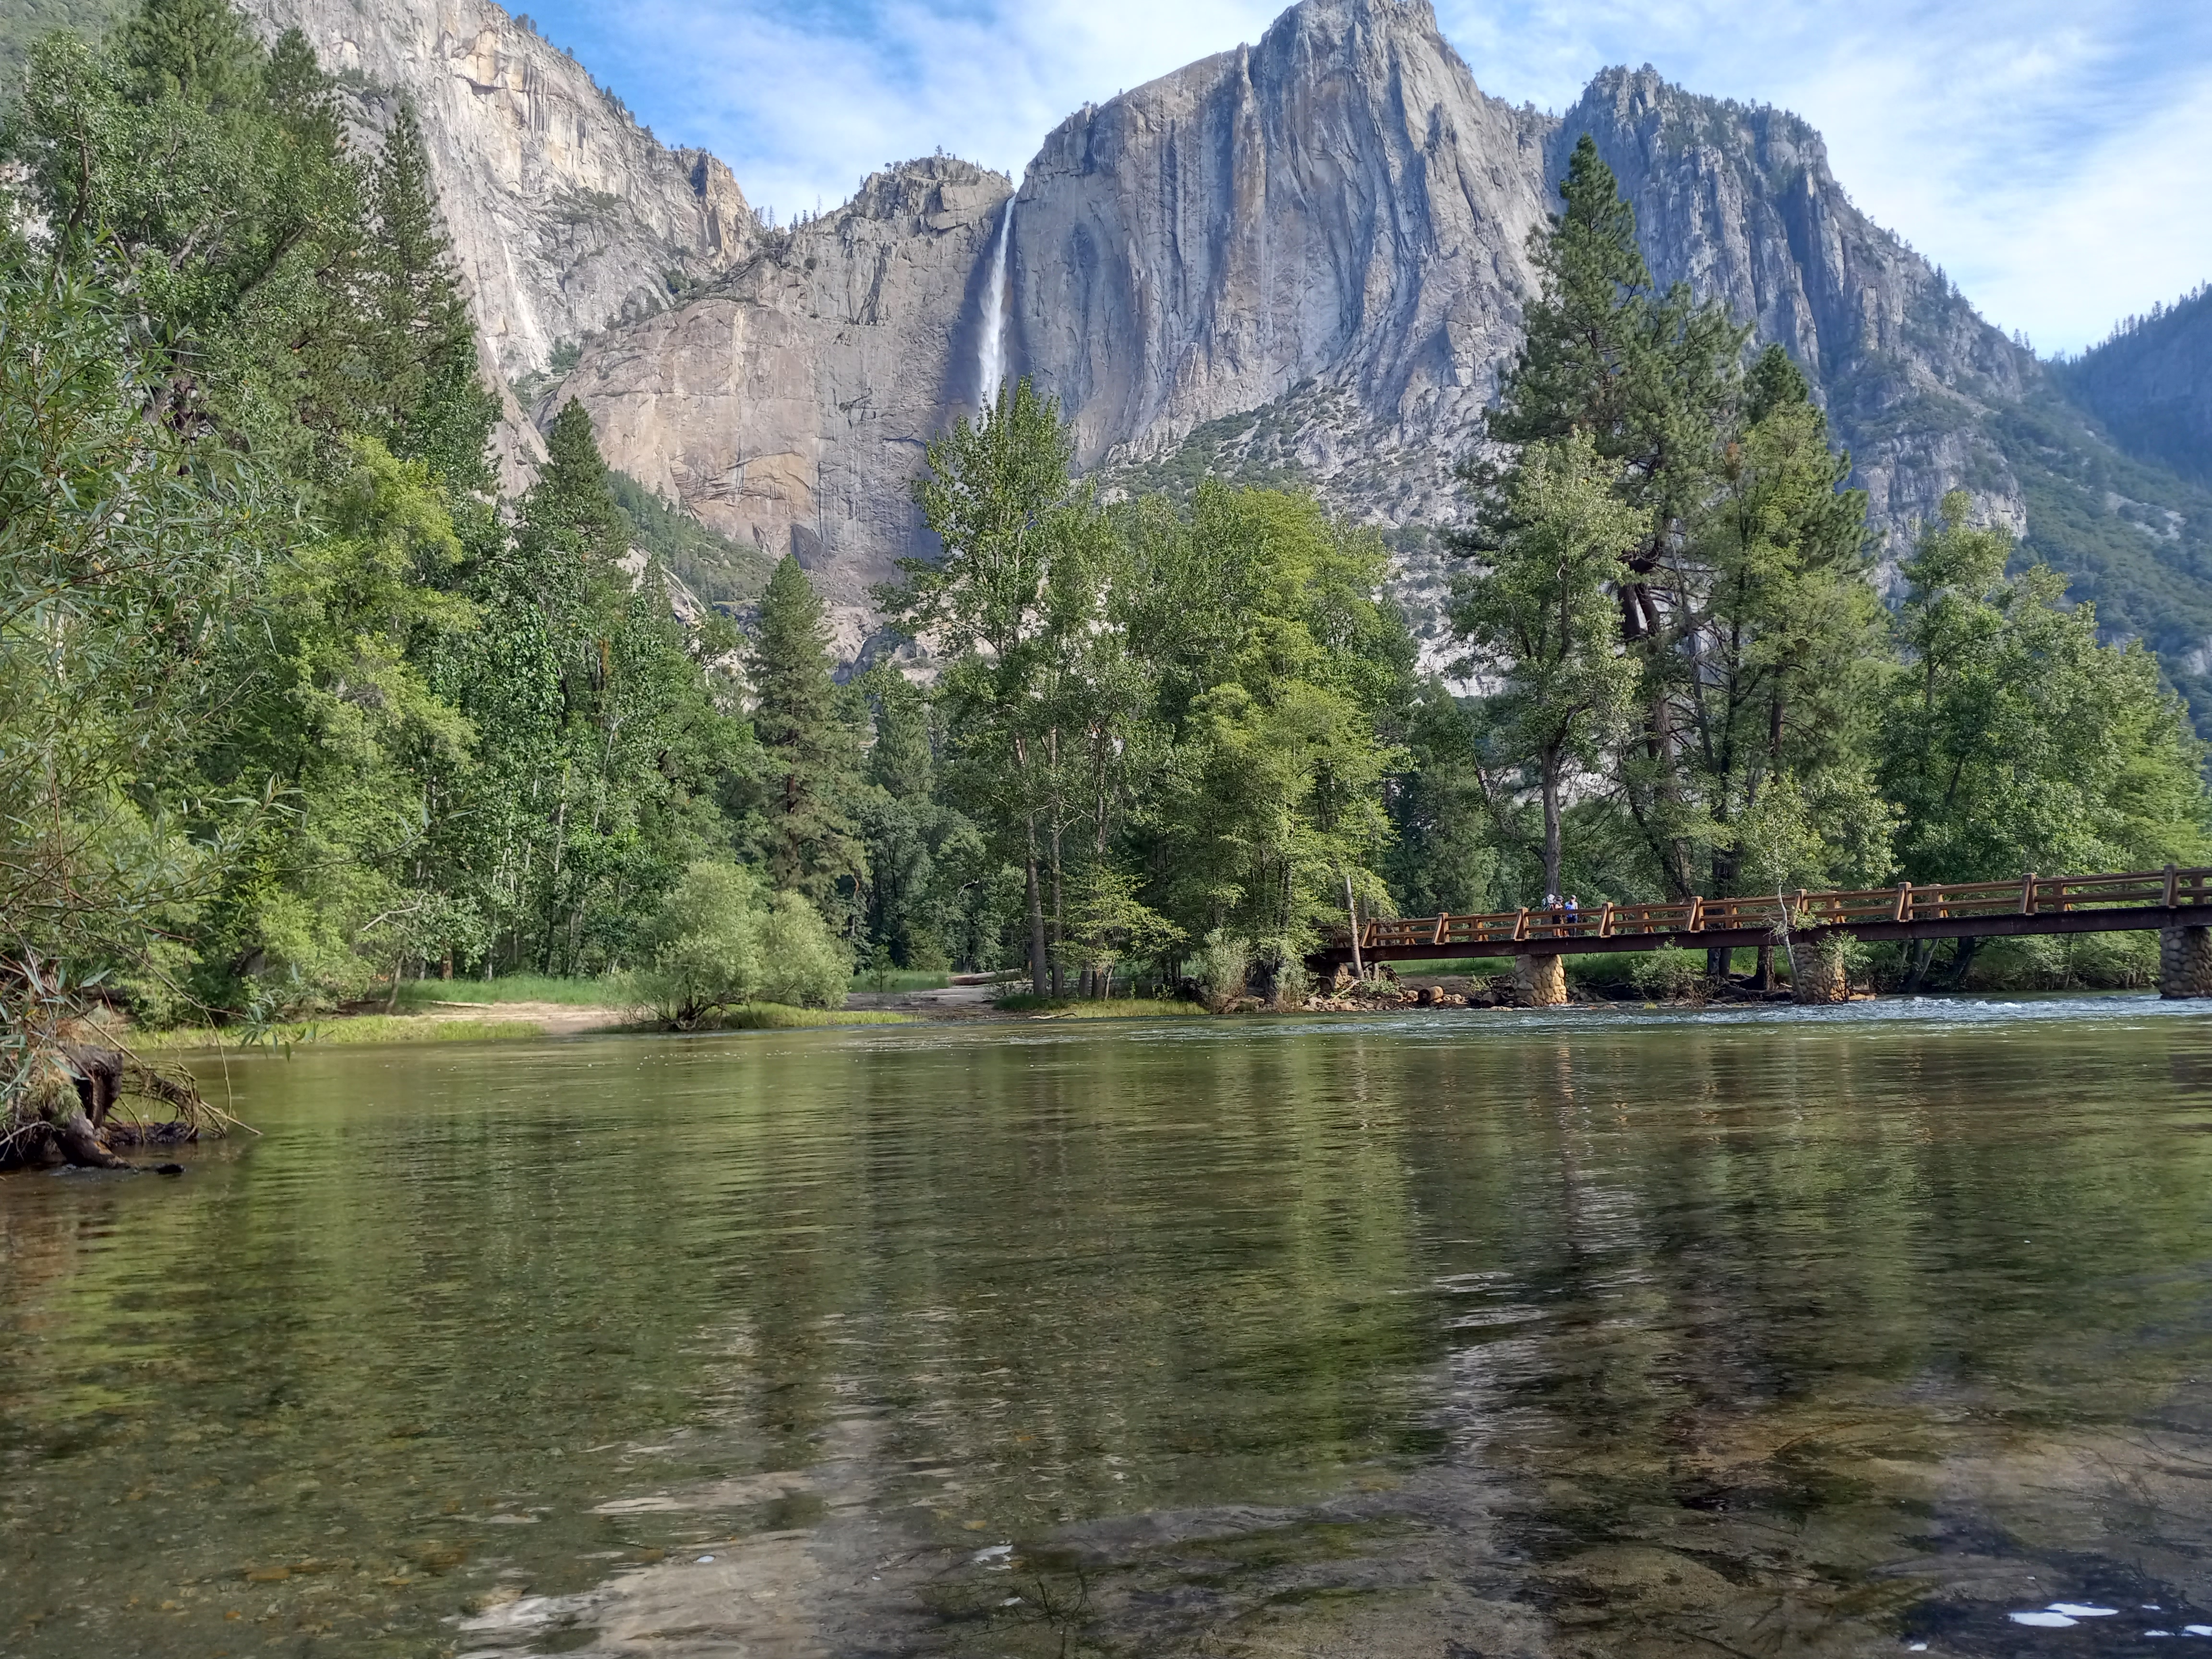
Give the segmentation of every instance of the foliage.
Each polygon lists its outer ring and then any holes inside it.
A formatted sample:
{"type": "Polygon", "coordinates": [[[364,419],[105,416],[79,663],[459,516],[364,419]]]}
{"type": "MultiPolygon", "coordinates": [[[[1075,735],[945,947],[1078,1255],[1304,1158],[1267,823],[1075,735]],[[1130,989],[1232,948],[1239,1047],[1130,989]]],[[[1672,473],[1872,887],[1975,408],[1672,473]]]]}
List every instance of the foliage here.
{"type": "Polygon", "coordinates": [[[801,895],[787,890],[775,894],[759,921],[763,1000],[796,1007],[841,1008],[854,968],[850,948],[832,934],[818,913],[801,895]]]}
{"type": "Polygon", "coordinates": [[[175,757],[233,723],[240,684],[234,669],[262,618],[256,592],[277,530],[259,476],[221,453],[206,453],[145,413],[161,362],[130,326],[128,301],[86,273],[0,245],[0,958],[27,967],[56,959],[125,975],[171,995],[178,936],[217,887],[270,799],[210,800],[184,789],[149,790],[147,781],[176,777],[175,757]]]}
{"type": "Polygon", "coordinates": [[[833,678],[825,609],[795,557],[787,556],[778,565],[765,592],[747,665],[754,695],[752,721],[760,751],[757,844],[771,880],[778,888],[803,892],[827,908],[836,908],[841,887],[848,894],[860,871],[861,849],[849,808],[857,793],[860,741],[833,678]]]}
{"type": "Polygon", "coordinates": [[[1954,494],[1901,571],[1907,585],[1898,627],[1910,664],[1894,683],[1883,728],[1881,784],[1903,816],[1898,847],[1904,875],[1913,881],[2004,879],[2030,869],[2055,872],[2148,867],[2203,857],[2207,822],[2200,774],[2203,756],[2179,700],[2161,686],[2154,661],[2142,647],[2100,645],[2093,606],[2063,607],[2063,581],[2040,566],[2008,578],[2009,537],[1968,524],[1966,497],[1954,494]]]}
{"type": "Polygon", "coordinates": [[[1218,927],[1207,933],[1192,960],[1193,976],[1208,1008],[1218,1012],[1245,994],[1252,957],[1250,942],[1218,927]]]}
{"type": "Polygon", "coordinates": [[[1590,437],[1578,429],[1562,441],[1531,442],[1498,482],[1479,532],[1485,565],[1455,586],[1451,613],[1454,629],[1468,649],[1458,672],[1495,685],[1490,705],[1498,743],[1534,766],[1542,806],[1542,867],[1547,903],[1561,893],[1562,811],[1570,772],[1591,769],[1622,734],[1639,678],[1635,660],[1617,648],[1619,607],[1610,590],[1622,558],[1644,535],[1644,519],[1616,494],[1617,468],[1601,459],[1590,437]]]}
{"type": "Polygon", "coordinates": [[[611,490],[629,524],[631,544],[652,555],[670,573],[708,604],[731,607],[754,602],[760,599],[774,570],[772,562],[758,550],[718,533],[621,471],[610,469],[608,477],[611,490]]]}
{"type": "Polygon", "coordinates": [[[1488,428],[1507,447],[1462,469],[1474,509],[1452,544],[1474,563],[1456,585],[1453,623],[1480,694],[1463,725],[1427,712],[1421,730],[1450,777],[1474,780],[1491,823],[1501,887],[1626,900],[1947,879],[2147,866],[2201,855],[2206,817],[2201,753],[2146,651],[2099,646],[2093,606],[2065,607],[2063,583],[2039,566],[2008,578],[2008,538],[1966,526],[1961,495],[1902,570],[1909,589],[1893,622],[1871,584],[1864,508],[1802,371],[1771,346],[1743,369],[1741,328],[1680,289],[1656,295],[1635,246],[1633,214],[1586,138],[1562,184],[1563,210],[1532,245],[1544,283],[1488,428]]]}
{"type": "Polygon", "coordinates": [[[677,1029],[693,1030],[709,1014],[757,1000],[803,1007],[841,1007],[854,969],[849,951],[831,935],[817,912],[803,896],[793,891],[769,892],[754,872],[726,860],[702,860],[691,864],[665,897],[651,928],[654,948],[648,963],[633,975],[634,995],[659,1018],[677,1029]]]}
{"type": "Polygon", "coordinates": [[[1705,981],[1706,963],[1699,952],[1669,946],[1637,955],[1628,970],[1628,981],[1636,992],[1650,1000],[1674,1000],[1690,997],[1700,991],[1705,981]]]}

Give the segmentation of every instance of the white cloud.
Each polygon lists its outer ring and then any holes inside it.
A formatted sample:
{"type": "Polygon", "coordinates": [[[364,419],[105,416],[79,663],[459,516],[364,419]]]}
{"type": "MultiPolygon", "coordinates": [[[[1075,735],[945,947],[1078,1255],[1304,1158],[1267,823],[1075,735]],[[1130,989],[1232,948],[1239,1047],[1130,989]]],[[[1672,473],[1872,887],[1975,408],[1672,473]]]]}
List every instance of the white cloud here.
{"type": "MultiPolygon", "coordinates": [[[[1994,323],[2027,331],[2045,350],[2088,344],[2118,319],[2212,276],[2212,8],[2128,0],[2087,9],[2075,0],[1859,0],[1849,8],[1797,0],[1602,0],[1571,8],[1526,0],[1437,0],[1442,27],[1491,94],[1563,110],[1601,66],[1648,62],[1692,91],[1794,108],[1826,133],[1837,175],[1866,210],[1947,270],[1994,323]]],[[[939,148],[1017,173],[1046,133],[1072,110],[1261,34],[1280,7],[1272,0],[633,0],[616,14],[579,0],[541,0],[540,22],[671,140],[708,145],[731,162],[750,196],[784,214],[842,201],[868,170],[939,148]]]]}

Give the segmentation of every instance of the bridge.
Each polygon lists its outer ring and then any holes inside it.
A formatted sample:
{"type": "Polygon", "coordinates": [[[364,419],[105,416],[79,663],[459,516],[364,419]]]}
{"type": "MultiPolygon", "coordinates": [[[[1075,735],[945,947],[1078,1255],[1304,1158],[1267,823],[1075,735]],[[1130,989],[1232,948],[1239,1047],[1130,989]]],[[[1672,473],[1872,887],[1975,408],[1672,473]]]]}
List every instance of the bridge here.
{"type": "Polygon", "coordinates": [[[2027,875],[2006,881],[1786,894],[1644,904],[1617,904],[1367,921],[1355,950],[1350,928],[1337,928],[1311,959],[1319,967],[1418,958],[1516,958],[1539,1006],[1565,1001],[1563,956],[1680,948],[1717,950],[1778,945],[1789,949],[1800,1001],[1838,1001],[1845,994],[1832,943],[1849,938],[1869,941],[2157,930],[2161,935],[2160,990],[2166,997],[2212,997],[2212,868],[2168,866],[2160,871],[2075,876],[2027,875]]]}

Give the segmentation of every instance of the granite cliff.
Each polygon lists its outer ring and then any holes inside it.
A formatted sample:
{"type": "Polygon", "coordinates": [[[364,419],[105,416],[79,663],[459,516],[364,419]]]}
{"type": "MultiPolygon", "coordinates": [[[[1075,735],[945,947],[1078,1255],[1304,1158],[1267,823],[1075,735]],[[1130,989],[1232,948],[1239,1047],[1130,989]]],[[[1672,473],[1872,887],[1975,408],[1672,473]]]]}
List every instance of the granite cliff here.
{"type": "Polygon", "coordinates": [[[1071,117],[1047,137],[1016,190],[980,176],[953,211],[931,204],[946,163],[920,163],[875,180],[847,208],[770,245],[673,313],[623,326],[593,343],[562,389],[591,407],[619,465],[676,494],[720,528],[800,553],[850,600],[919,542],[903,501],[865,503],[854,486],[902,477],[920,439],[976,400],[975,343],[994,304],[1003,306],[1007,370],[1031,375],[1074,419],[1080,463],[1110,481],[1151,482],[1203,469],[1310,479],[1346,510],[1398,530],[1409,599],[1421,611],[1440,573],[1420,532],[1456,514],[1449,465],[1474,440],[1532,280],[1526,252],[1575,137],[1592,131],[1635,203],[1654,271],[1724,299],[1814,372],[1887,528],[1900,529],[1963,482],[1992,519],[2024,526],[2021,485],[1973,422],[2038,373],[2033,359],[1981,321],[1927,263],[1860,214],[1830,173],[1818,135],[1790,115],[1690,96],[1645,70],[1601,75],[1564,120],[1492,100],[1437,29],[1426,0],[1303,0],[1253,45],[1218,55],[1071,117]],[[988,293],[993,243],[1012,203],[1005,289],[988,293]]]}
{"type": "Polygon", "coordinates": [[[2212,288],[2204,289],[2123,327],[2110,339],[2061,369],[2060,378],[2078,401],[2100,419],[2120,447],[2142,459],[2166,466],[2198,484],[2212,485],[2212,288]]]}
{"type": "Polygon", "coordinates": [[[1458,513],[1449,466],[1474,441],[1531,283],[1526,251],[1577,137],[1591,132],[1632,199],[1654,273],[1721,298],[1806,367],[1850,448],[1891,556],[1950,488],[2070,573],[2114,631],[2148,637],[2203,709],[2212,702],[2212,498],[2173,474],[2171,458],[2116,447],[2127,419],[2085,410],[2094,382],[2106,410],[2164,408],[2179,395],[2145,370],[2061,376],[1982,320],[1936,269],[1859,210],[1831,172],[1819,134],[1789,113],[1692,95],[1645,69],[1606,70],[1562,118],[1487,96],[1421,0],[1302,0],[1260,39],[1068,117],[1016,181],[942,156],[889,169],[832,213],[782,231],[760,226],[720,162],[660,145],[577,64],[485,0],[254,0],[272,26],[297,21],[365,102],[409,91],[422,106],[457,245],[499,368],[544,416],[569,395],[592,410],[610,460],[721,531],[772,555],[794,551],[837,608],[845,648],[860,648],[869,586],[927,542],[904,491],[929,434],[978,404],[985,338],[997,338],[1006,373],[1030,374],[1074,419],[1081,463],[1108,485],[1176,487],[1201,472],[1304,481],[1390,537],[1415,624],[1433,639],[1444,568],[1430,532],[1458,513]]]}
{"type": "Polygon", "coordinates": [[[298,26],[374,126],[397,95],[416,102],[454,247],[490,356],[510,380],[547,369],[559,348],[665,307],[676,293],[731,268],[752,246],[760,228],[729,168],[705,151],[664,147],[574,60],[489,0],[241,0],[271,33],[298,26]]]}

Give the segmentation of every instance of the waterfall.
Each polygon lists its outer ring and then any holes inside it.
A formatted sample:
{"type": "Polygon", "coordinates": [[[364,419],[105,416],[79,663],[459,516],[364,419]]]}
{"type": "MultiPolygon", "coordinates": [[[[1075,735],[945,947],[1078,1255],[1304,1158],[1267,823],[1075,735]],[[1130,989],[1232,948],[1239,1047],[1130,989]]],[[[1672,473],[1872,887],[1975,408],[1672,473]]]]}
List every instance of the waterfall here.
{"type": "Polygon", "coordinates": [[[988,280],[984,329],[979,349],[979,374],[978,408],[987,411],[994,408],[997,394],[1005,374],[1004,348],[1007,300],[1009,248],[1015,210],[1015,198],[1008,196],[988,280]]]}

